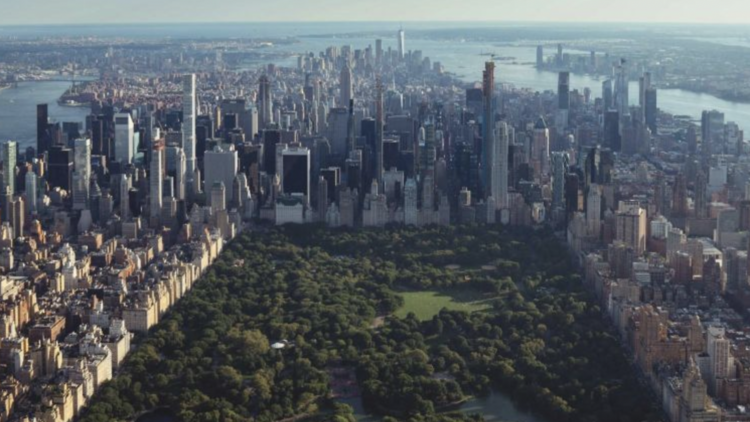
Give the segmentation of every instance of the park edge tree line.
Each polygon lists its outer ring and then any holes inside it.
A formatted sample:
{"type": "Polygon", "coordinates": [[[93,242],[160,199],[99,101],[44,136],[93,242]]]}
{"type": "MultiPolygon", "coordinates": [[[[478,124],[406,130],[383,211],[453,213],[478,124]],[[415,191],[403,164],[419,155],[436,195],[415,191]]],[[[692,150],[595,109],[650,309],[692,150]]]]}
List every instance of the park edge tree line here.
{"type": "Polygon", "coordinates": [[[353,421],[352,409],[331,399],[331,367],[350,368],[354,374],[366,409],[387,419],[437,422],[482,418],[448,411],[471,395],[485,395],[495,388],[551,422],[661,421],[661,414],[635,376],[623,350],[595,304],[581,286],[579,275],[550,231],[494,226],[459,226],[350,231],[307,225],[275,228],[242,234],[228,246],[209,272],[129,357],[123,372],[100,390],[83,416],[82,422],[132,420],[134,415],[155,408],[167,407],[180,422],[243,421],[272,422],[301,415],[314,420],[353,421]],[[412,313],[401,319],[391,315],[403,305],[402,291],[438,291],[448,294],[469,288],[491,301],[491,308],[476,312],[437,310],[431,319],[420,320],[412,313]],[[285,339],[290,346],[277,350],[269,345],[285,339]],[[386,315],[384,324],[374,329],[373,319],[386,315]]]}

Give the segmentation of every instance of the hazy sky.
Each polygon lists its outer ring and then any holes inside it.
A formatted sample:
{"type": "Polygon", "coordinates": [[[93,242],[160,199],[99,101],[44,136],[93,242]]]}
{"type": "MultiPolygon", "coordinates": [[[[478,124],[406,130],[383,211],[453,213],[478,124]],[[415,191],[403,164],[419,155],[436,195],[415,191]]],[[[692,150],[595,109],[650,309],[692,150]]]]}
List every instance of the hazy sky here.
{"type": "Polygon", "coordinates": [[[217,0],[2,0],[0,25],[100,23],[209,22],[294,21],[350,21],[354,20],[423,21],[446,20],[473,21],[559,21],[573,22],[596,21],[736,23],[747,23],[750,15],[750,1],[746,0],[587,0],[217,0]]]}

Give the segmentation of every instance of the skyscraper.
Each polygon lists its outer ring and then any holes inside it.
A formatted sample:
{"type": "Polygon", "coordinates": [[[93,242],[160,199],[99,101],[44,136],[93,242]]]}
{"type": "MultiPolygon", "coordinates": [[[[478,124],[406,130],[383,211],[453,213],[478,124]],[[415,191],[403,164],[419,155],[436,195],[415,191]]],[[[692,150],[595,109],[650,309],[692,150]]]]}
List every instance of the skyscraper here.
{"type": "Polygon", "coordinates": [[[570,159],[566,152],[555,152],[551,154],[552,178],[552,204],[553,208],[563,209],[565,202],[565,179],[568,169],[570,159]]]}
{"type": "Polygon", "coordinates": [[[221,181],[215,181],[210,190],[210,205],[213,212],[215,213],[218,211],[226,210],[226,191],[224,183],[221,181]]]}
{"type": "Polygon", "coordinates": [[[156,140],[153,144],[149,172],[149,211],[151,226],[155,227],[158,225],[163,203],[163,197],[164,171],[163,167],[164,157],[164,140],[156,140]]]}
{"type": "Polygon", "coordinates": [[[37,104],[37,154],[41,155],[48,151],[53,144],[52,135],[49,130],[48,104],[37,104]]]}
{"type": "Polygon", "coordinates": [[[569,120],[570,98],[570,73],[566,71],[558,73],[558,111],[556,125],[559,132],[561,132],[568,126],[569,120]]]}
{"type": "Polygon", "coordinates": [[[375,55],[376,65],[378,66],[382,66],[383,51],[382,44],[382,39],[377,39],[376,42],[376,46],[375,50],[376,56],[375,55]]]}
{"type": "Polygon", "coordinates": [[[281,155],[282,155],[280,176],[281,192],[285,194],[296,195],[301,195],[305,197],[307,202],[309,202],[310,196],[310,152],[308,148],[293,146],[287,146],[282,150],[281,155]]]}
{"type": "Polygon", "coordinates": [[[509,159],[509,132],[507,123],[503,122],[498,122],[495,127],[496,147],[496,154],[495,165],[498,169],[496,182],[493,182],[493,195],[497,209],[503,209],[508,207],[508,181],[509,159]]]}
{"type": "Polygon", "coordinates": [[[536,67],[541,69],[544,65],[544,56],[543,47],[542,45],[538,45],[536,51],[536,67]]]}
{"type": "Polygon", "coordinates": [[[81,138],[74,141],[74,153],[73,190],[73,205],[74,209],[81,210],[88,208],[91,174],[91,156],[92,144],[90,139],[86,138],[81,138]]]}
{"type": "MultiPolygon", "coordinates": [[[[222,182],[225,188],[233,186],[233,182],[239,168],[238,153],[231,144],[226,150],[218,145],[211,151],[206,151],[204,159],[204,176],[206,193],[210,191],[216,182],[222,182]]],[[[233,196],[233,192],[231,188],[227,193],[225,189],[225,195],[230,197],[228,199],[231,203],[236,200],[233,196]]]]}
{"type": "Polygon", "coordinates": [[[28,171],[25,176],[25,192],[26,198],[27,210],[30,214],[34,214],[37,210],[38,180],[36,173],[33,171],[28,171]]]}
{"type": "Polygon", "coordinates": [[[549,130],[543,117],[540,116],[535,124],[534,129],[533,141],[531,151],[531,162],[535,178],[540,180],[549,175],[549,161],[550,143],[549,130]]]}
{"type": "Polygon", "coordinates": [[[3,176],[3,188],[6,186],[10,188],[11,195],[15,195],[16,192],[15,179],[17,160],[17,143],[14,141],[7,141],[2,146],[2,161],[4,178],[3,176]]]}
{"type": "Polygon", "coordinates": [[[377,81],[376,124],[375,152],[376,156],[375,165],[375,178],[378,183],[378,186],[382,186],[382,181],[384,166],[383,158],[384,156],[383,152],[384,140],[384,115],[383,92],[383,87],[382,82],[379,77],[377,81]]]}
{"type": "Polygon", "coordinates": [[[258,102],[259,102],[258,107],[260,111],[260,125],[262,129],[268,128],[273,122],[272,97],[270,83],[268,76],[262,75],[259,80],[258,102]]]}
{"type": "Polygon", "coordinates": [[[348,107],[350,102],[353,98],[353,84],[352,73],[351,69],[348,64],[345,64],[341,72],[340,77],[340,103],[342,107],[348,107]]]}
{"type": "Polygon", "coordinates": [[[482,182],[485,192],[485,196],[491,195],[491,180],[492,162],[495,150],[494,127],[495,122],[494,103],[494,90],[495,86],[494,77],[495,64],[491,61],[485,62],[485,69],[483,73],[483,121],[482,125],[483,133],[483,139],[481,157],[482,155],[482,182]]]}
{"type": "Polygon", "coordinates": [[[616,78],[614,98],[615,106],[620,114],[620,118],[622,119],[630,115],[629,104],[629,77],[626,64],[627,64],[626,60],[623,58],[616,67],[616,78]]]}
{"type": "Polygon", "coordinates": [[[132,163],[132,161],[134,154],[134,124],[130,114],[128,113],[119,113],[115,115],[115,160],[124,166],[132,163]]]}
{"type": "Polygon", "coordinates": [[[404,28],[400,28],[397,34],[398,38],[398,49],[399,57],[402,61],[403,60],[405,56],[405,33],[403,29],[404,28]]]}
{"type": "Polygon", "coordinates": [[[196,139],[195,135],[196,127],[196,77],[193,73],[183,76],[183,111],[182,134],[183,138],[182,147],[185,154],[186,162],[186,168],[187,174],[193,174],[196,167],[196,139]]]}

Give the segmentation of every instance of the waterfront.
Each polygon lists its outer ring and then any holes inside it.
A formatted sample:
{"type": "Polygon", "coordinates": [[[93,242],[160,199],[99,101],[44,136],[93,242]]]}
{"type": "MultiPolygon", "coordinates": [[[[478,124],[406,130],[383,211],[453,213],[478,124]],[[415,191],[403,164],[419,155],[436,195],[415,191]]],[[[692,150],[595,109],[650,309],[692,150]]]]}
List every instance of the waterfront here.
{"type": "Polygon", "coordinates": [[[0,140],[14,140],[19,142],[20,152],[29,146],[36,146],[36,105],[42,103],[49,103],[49,116],[52,121],[61,122],[79,122],[83,130],[86,116],[91,110],[86,107],[66,107],[58,105],[57,100],[71,86],[71,82],[57,81],[46,81],[42,82],[20,82],[17,87],[11,87],[0,91],[0,140]]]}

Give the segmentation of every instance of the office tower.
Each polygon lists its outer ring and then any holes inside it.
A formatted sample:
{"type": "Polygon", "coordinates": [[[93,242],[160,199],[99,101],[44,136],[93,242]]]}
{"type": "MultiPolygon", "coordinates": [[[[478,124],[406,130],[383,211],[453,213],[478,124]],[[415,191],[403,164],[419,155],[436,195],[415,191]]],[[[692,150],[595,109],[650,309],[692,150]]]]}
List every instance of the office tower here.
{"type": "Polygon", "coordinates": [[[398,38],[398,48],[399,60],[403,60],[405,56],[405,33],[403,29],[399,29],[399,30],[397,34],[398,38]]]}
{"type": "MultiPolygon", "coordinates": [[[[249,106],[244,99],[226,99],[221,102],[220,108],[222,115],[233,115],[237,116],[236,126],[242,129],[246,141],[252,140],[259,133],[258,120],[258,110],[253,106],[249,106]]],[[[200,157],[202,152],[198,149],[195,154],[200,157]]],[[[205,145],[204,147],[203,153],[205,150],[205,145]]]]}
{"type": "Polygon", "coordinates": [[[273,122],[272,97],[269,77],[263,74],[259,80],[258,100],[259,104],[258,106],[260,115],[260,127],[263,129],[267,129],[273,122]]]}
{"type": "Polygon", "coordinates": [[[651,87],[645,91],[645,122],[646,126],[650,129],[652,134],[655,135],[657,134],[657,117],[658,113],[657,92],[655,88],[651,87]]]}
{"type": "Polygon", "coordinates": [[[378,77],[377,84],[377,91],[375,132],[375,152],[376,156],[375,163],[375,179],[378,183],[381,187],[384,167],[384,116],[383,91],[383,87],[381,79],[378,77]]]}
{"type": "Polygon", "coordinates": [[[17,143],[14,141],[6,141],[2,146],[2,156],[3,174],[4,174],[2,187],[8,186],[12,195],[15,195],[16,191],[15,180],[16,182],[17,149],[17,143]]]}
{"type": "Polygon", "coordinates": [[[613,88],[611,79],[606,79],[602,84],[602,88],[603,110],[604,112],[608,111],[613,108],[613,88]]]}
{"type": "Polygon", "coordinates": [[[724,143],[724,129],[725,117],[723,113],[715,110],[702,112],[701,123],[702,145],[702,152],[704,165],[708,164],[712,155],[716,152],[720,151],[724,143]]]}
{"type": "Polygon", "coordinates": [[[541,115],[535,123],[531,151],[531,166],[534,172],[534,177],[539,180],[540,180],[549,175],[549,163],[550,143],[549,130],[543,117],[541,115]]]}
{"type": "Polygon", "coordinates": [[[536,51],[536,67],[541,69],[544,65],[544,56],[543,47],[542,45],[538,45],[536,51]]]}
{"type": "Polygon", "coordinates": [[[341,169],[338,167],[328,167],[320,170],[320,176],[326,180],[329,202],[334,202],[336,201],[338,189],[341,182],[341,169]]]}
{"type": "Polygon", "coordinates": [[[622,119],[630,115],[629,104],[629,77],[626,64],[627,64],[626,60],[623,58],[616,67],[616,76],[614,98],[616,109],[620,114],[620,118],[622,119]]]}
{"type": "Polygon", "coordinates": [[[494,74],[495,66],[494,62],[486,62],[483,74],[483,83],[482,87],[483,93],[483,120],[482,125],[483,131],[482,150],[481,154],[482,158],[482,184],[485,191],[485,196],[489,196],[491,192],[491,167],[494,154],[495,141],[494,136],[494,121],[495,117],[494,108],[494,87],[495,89],[494,74]]]}
{"type": "Polygon", "coordinates": [[[117,161],[123,166],[131,164],[134,156],[134,124],[131,115],[128,113],[119,113],[115,115],[115,160],[117,161]]]}
{"type": "Polygon", "coordinates": [[[53,144],[53,140],[52,135],[49,129],[49,125],[48,104],[37,104],[37,154],[42,155],[50,150],[53,144]]]}
{"type": "Polygon", "coordinates": [[[92,144],[90,139],[86,138],[82,138],[74,140],[74,160],[73,183],[73,208],[77,210],[88,209],[89,196],[90,192],[91,172],[91,156],[92,144]]]}
{"type": "Polygon", "coordinates": [[[345,64],[341,71],[340,78],[340,105],[344,107],[349,107],[350,102],[353,98],[353,82],[352,71],[349,64],[345,64]]]}
{"type": "MultiPolygon", "coordinates": [[[[224,186],[233,186],[233,182],[239,168],[239,164],[237,152],[231,144],[226,150],[218,145],[211,151],[206,151],[204,158],[204,183],[207,191],[211,190],[216,182],[222,182],[224,186]]],[[[233,192],[230,191],[228,200],[232,202],[236,200],[233,196],[233,192]]]]}
{"type": "Polygon", "coordinates": [[[38,192],[38,177],[34,171],[29,170],[26,174],[24,179],[25,183],[25,192],[27,208],[29,213],[32,214],[36,213],[38,200],[37,198],[38,192]]]}
{"type": "Polygon", "coordinates": [[[73,152],[70,148],[58,145],[51,147],[48,153],[48,171],[46,177],[51,189],[52,188],[58,187],[69,192],[72,185],[72,176],[74,163],[73,152]]]}
{"type": "Polygon", "coordinates": [[[562,43],[558,43],[557,48],[557,52],[556,61],[558,66],[562,66],[564,62],[563,48],[563,44],[562,43]]]}
{"type": "Polygon", "coordinates": [[[637,256],[641,256],[645,252],[646,248],[647,221],[646,210],[642,208],[638,202],[634,201],[622,201],[619,205],[618,209],[615,215],[616,231],[616,240],[621,241],[628,245],[633,249],[637,256]]]}
{"type": "Polygon", "coordinates": [[[210,204],[213,214],[219,211],[226,210],[226,191],[224,183],[218,180],[212,184],[210,191],[210,204]]]}
{"type": "Polygon", "coordinates": [[[569,165],[569,157],[567,152],[555,152],[551,154],[552,178],[552,204],[553,208],[563,209],[565,201],[565,177],[567,173],[569,165]]]}
{"type": "Polygon", "coordinates": [[[495,161],[499,169],[497,183],[493,185],[497,186],[496,191],[493,195],[498,209],[503,209],[508,207],[508,184],[509,162],[509,134],[508,125],[504,122],[497,122],[496,127],[497,158],[495,161]]]}
{"type": "Polygon", "coordinates": [[[129,175],[125,174],[120,174],[118,178],[119,186],[119,204],[120,216],[123,220],[127,220],[131,216],[130,203],[130,198],[131,180],[129,175]]]}
{"type": "Polygon", "coordinates": [[[281,170],[279,173],[280,177],[281,191],[283,194],[296,195],[302,195],[306,198],[306,202],[309,202],[310,194],[310,152],[308,148],[293,146],[288,146],[282,150],[281,170]]]}
{"type": "Polygon", "coordinates": [[[196,76],[193,74],[183,75],[183,102],[182,106],[183,110],[182,133],[183,141],[182,146],[186,159],[186,170],[187,174],[192,174],[197,167],[196,162],[196,139],[195,135],[196,127],[196,76]]]}
{"type": "Polygon", "coordinates": [[[567,72],[560,72],[558,76],[558,110],[556,126],[560,133],[563,129],[567,128],[569,121],[570,97],[570,73],[566,71],[567,72]]]}
{"type": "Polygon", "coordinates": [[[163,203],[163,198],[164,170],[163,166],[164,160],[164,140],[156,140],[153,144],[149,166],[149,211],[151,226],[155,227],[158,225],[163,203]]]}
{"type": "Polygon", "coordinates": [[[620,113],[616,110],[608,110],[604,116],[604,123],[602,140],[603,146],[612,150],[613,151],[618,152],[622,150],[622,137],[620,131],[620,113]]]}

